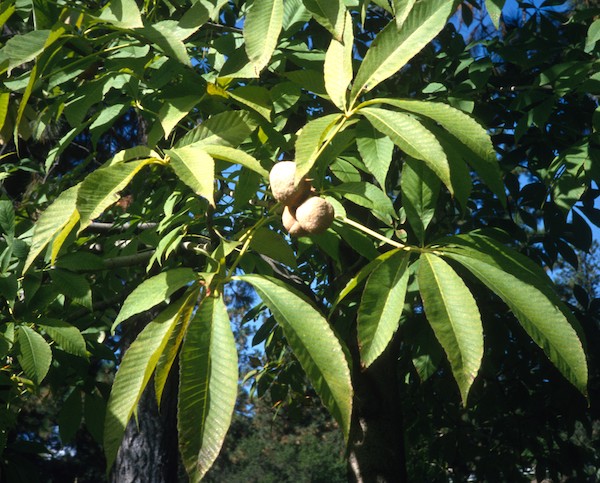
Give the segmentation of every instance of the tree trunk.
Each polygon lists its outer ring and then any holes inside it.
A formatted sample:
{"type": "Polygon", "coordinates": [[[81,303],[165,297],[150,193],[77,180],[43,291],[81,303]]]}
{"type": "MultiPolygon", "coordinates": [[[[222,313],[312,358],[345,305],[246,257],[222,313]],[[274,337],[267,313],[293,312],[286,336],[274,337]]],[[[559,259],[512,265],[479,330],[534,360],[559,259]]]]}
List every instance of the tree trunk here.
{"type": "MultiPolygon", "coordinates": [[[[404,442],[404,430],[402,420],[397,358],[399,341],[393,341],[384,353],[367,369],[361,368],[359,362],[355,362],[353,382],[355,391],[353,420],[350,435],[348,458],[348,471],[349,481],[356,483],[407,483],[406,464],[404,442]]],[[[354,361],[359,361],[358,351],[355,347],[354,361]]]]}
{"type": "Polygon", "coordinates": [[[131,419],[126,429],[124,437],[112,470],[110,481],[114,483],[173,483],[179,481],[179,456],[178,452],[176,411],[177,405],[177,371],[175,367],[171,372],[164,389],[160,412],[158,409],[155,396],[153,379],[150,380],[146,389],[142,394],[137,411],[137,424],[135,418],[131,419]]]}

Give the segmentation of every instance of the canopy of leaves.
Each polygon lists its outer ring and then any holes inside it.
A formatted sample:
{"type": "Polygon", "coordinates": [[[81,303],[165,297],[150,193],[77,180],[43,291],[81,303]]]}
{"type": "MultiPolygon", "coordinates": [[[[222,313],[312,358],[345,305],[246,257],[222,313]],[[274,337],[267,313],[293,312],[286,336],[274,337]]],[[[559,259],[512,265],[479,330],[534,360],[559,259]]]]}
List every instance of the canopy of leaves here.
{"type": "MultiPolygon", "coordinates": [[[[598,299],[580,287],[575,295],[583,308],[575,314],[556,294],[546,273],[560,259],[577,267],[577,253],[592,247],[592,225],[599,225],[598,98],[598,23],[596,10],[554,2],[526,3],[505,2],[257,0],[253,2],[214,0],[145,3],[128,0],[101,2],[7,2],[0,5],[0,177],[3,193],[0,202],[0,331],[1,385],[0,452],[19,455],[15,416],[33,395],[47,389],[67,398],[58,429],[66,444],[83,422],[96,442],[103,442],[109,470],[136,405],[152,379],[160,406],[167,376],[179,368],[178,411],[179,447],[189,479],[198,482],[214,462],[233,416],[238,379],[237,358],[225,297],[241,279],[254,287],[253,309],[246,303],[242,323],[255,328],[253,344],[264,348],[246,379],[257,396],[269,395],[274,405],[287,407],[314,393],[332,415],[351,450],[355,444],[361,409],[357,374],[376,373],[382,360],[393,360],[392,374],[403,391],[410,476],[421,481],[501,474],[516,482],[534,468],[536,477],[593,476],[599,466],[585,455],[594,426],[583,408],[539,440],[531,433],[515,459],[510,441],[523,441],[521,414],[534,410],[526,401],[550,394],[549,407],[571,397],[574,409],[597,404],[598,365],[588,350],[598,335],[598,299]],[[337,220],[321,235],[291,238],[282,225],[268,182],[269,169],[280,159],[296,160],[296,182],[307,176],[315,194],[330,201],[337,220]],[[567,444],[582,449],[583,464],[569,466],[552,452],[567,444]],[[485,420],[514,433],[483,440],[485,420]],[[478,434],[460,457],[449,454],[468,437],[465,424],[478,434]],[[477,458],[492,442],[502,449],[493,464],[477,458]],[[103,373],[119,366],[110,395],[103,373]],[[491,415],[516,401],[523,402],[503,418],[491,415]],[[428,444],[422,435],[441,435],[428,444]]],[[[13,456],[3,462],[9,472],[18,467],[13,456]]]]}

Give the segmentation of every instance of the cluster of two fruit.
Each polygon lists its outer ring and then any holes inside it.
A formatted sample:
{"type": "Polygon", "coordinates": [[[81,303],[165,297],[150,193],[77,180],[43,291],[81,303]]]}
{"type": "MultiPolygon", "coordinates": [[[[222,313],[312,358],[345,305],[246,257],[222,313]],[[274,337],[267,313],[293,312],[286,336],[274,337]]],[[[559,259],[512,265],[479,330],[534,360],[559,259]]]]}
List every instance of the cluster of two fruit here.
{"type": "Polygon", "coordinates": [[[334,209],[328,201],[317,196],[311,196],[311,185],[308,179],[303,179],[296,185],[295,181],[296,167],[294,161],[282,161],[275,164],[271,170],[269,177],[272,193],[274,198],[285,205],[282,217],[282,223],[291,236],[301,236],[317,234],[324,232],[331,226],[334,218],[334,209]]]}

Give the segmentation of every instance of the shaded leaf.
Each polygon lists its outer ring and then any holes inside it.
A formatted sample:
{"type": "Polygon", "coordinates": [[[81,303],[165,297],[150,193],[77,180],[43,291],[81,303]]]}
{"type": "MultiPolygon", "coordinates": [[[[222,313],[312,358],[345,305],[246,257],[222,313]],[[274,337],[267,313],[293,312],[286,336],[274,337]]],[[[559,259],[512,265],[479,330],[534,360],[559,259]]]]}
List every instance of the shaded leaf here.
{"type": "Polygon", "coordinates": [[[425,239],[425,231],[432,219],[434,214],[439,193],[440,183],[439,178],[423,162],[407,157],[403,166],[401,179],[402,201],[408,220],[419,241],[423,243],[425,239]]]}
{"type": "Polygon", "coordinates": [[[370,173],[373,175],[381,187],[385,190],[385,182],[392,159],[394,144],[392,140],[387,136],[374,128],[372,124],[364,120],[357,124],[356,129],[356,144],[361,157],[370,173]]]}
{"type": "Polygon", "coordinates": [[[62,349],[71,354],[82,357],[87,357],[86,345],[85,340],[78,328],[64,321],[56,319],[42,319],[36,324],[40,327],[56,342],[59,344],[62,349]]]}

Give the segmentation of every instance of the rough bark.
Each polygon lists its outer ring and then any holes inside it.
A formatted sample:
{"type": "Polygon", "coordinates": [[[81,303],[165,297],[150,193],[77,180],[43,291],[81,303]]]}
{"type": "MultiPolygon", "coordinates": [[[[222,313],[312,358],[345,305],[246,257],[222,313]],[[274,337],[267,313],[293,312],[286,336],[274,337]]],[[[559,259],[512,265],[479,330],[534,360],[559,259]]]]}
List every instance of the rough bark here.
{"type": "Polygon", "coordinates": [[[138,408],[138,423],[133,417],[129,423],[111,473],[110,482],[115,483],[171,483],[180,481],[179,472],[176,413],[177,379],[177,371],[172,371],[165,386],[160,412],[157,407],[153,383],[153,379],[150,381],[140,400],[138,408]]]}
{"type": "MultiPolygon", "coordinates": [[[[403,427],[400,396],[400,385],[398,380],[397,363],[398,344],[395,340],[382,355],[368,369],[360,368],[356,362],[353,381],[355,391],[354,412],[350,436],[348,458],[348,471],[349,481],[356,483],[403,483],[407,482],[403,427]]],[[[359,361],[358,353],[352,359],[359,361]]]]}

